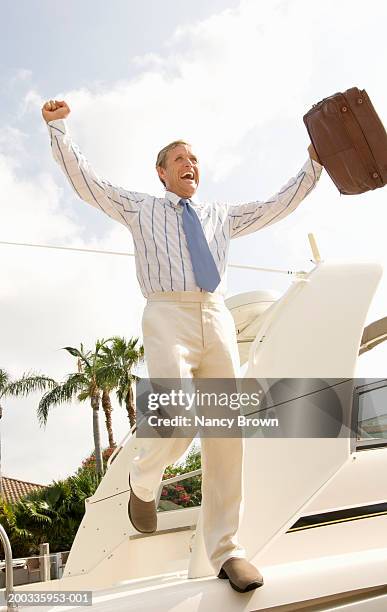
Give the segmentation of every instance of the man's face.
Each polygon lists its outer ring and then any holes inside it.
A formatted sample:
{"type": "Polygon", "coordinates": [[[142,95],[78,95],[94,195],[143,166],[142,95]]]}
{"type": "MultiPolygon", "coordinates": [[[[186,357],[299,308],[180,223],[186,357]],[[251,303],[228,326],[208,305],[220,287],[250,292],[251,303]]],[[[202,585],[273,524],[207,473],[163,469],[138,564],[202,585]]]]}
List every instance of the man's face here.
{"type": "Polygon", "coordinates": [[[193,153],[190,145],[178,145],[167,153],[165,168],[158,166],[157,169],[159,176],[165,181],[166,189],[176,194],[182,198],[191,198],[197,189],[199,182],[199,166],[197,156],[193,153]]]}

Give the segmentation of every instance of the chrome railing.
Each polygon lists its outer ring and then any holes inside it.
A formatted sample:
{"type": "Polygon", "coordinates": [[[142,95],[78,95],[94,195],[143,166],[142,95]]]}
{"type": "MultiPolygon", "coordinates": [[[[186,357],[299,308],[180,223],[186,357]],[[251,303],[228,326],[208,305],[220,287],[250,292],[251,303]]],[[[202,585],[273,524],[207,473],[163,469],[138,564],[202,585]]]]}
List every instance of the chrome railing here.
{"type": "Polygon", "coordinates": [[[6,584],[5,589],[5,596],[6,606],[7,612],[18,610],[17,604],[13,602],[9,602],[10,595],[14,593],[13,582],[13,570],[12,555],[12,551],[9,539],[5,530],[0,523],[0,537],[3,547],[5,555],[5,580],[6,584]]]}

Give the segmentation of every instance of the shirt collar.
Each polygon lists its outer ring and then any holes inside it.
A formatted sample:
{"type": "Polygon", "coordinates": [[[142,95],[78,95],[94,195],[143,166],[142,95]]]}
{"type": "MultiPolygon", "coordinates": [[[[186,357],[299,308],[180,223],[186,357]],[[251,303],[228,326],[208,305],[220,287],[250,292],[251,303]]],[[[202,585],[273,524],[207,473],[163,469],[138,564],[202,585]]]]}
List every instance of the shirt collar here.
{"type": "MultiPolygon", "coordinates": [[[[179,203],[182,198],[176,194],[170,191],[166,190],[165,194],[165,198],[169,200],[175,209],[176,208],[181,208],[181,206],[179,203]]],[[[200,203],[196,196],[195,195],[195,199],[189,198],[190,202],[193,206],[198,208],[200,207],[200,203]]]]}

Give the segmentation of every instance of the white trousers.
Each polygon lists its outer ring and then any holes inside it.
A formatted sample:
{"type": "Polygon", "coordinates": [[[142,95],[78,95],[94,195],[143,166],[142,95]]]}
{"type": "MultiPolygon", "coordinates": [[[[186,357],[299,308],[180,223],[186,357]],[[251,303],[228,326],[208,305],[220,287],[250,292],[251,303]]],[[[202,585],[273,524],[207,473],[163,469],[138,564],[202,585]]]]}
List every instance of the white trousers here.
{"type": "MultiPolygon", "coordinates": [[[[239,376],[240,363],[233,318],[222,297],[205,292],[188,292],[163,292],[151,294],[145,307],[142,320],[143,340],[149,378],[173,378],[178,379],[207,378],[234,378],[239,376]]],[[[236,541],[242,503],[243,438],[202,438],[201,440],[202,470],[202,511],[204,539],[209,559],[217,574],[225,561],[231,557],[245,557],[245,551],[236,541]]],[[[139,438],[140,449],[131,466],[131,484],[136,495],[145,501],[155,499],[165,467],[176,462],[188,448],[192,440],[188,438],[139,438]]]]}

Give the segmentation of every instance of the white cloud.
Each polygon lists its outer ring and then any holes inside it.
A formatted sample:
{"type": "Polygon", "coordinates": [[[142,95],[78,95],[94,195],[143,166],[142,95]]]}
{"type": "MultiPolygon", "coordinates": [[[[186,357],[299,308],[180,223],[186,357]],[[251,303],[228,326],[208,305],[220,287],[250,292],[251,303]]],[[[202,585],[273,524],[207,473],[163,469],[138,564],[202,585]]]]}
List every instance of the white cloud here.
{"type": "MultiPolygon", "coordinates": [[[[178,32],[171,42],[171,50],[164,56],[153,54],[142,58],[145,70],[130,81],[124,81],[96,93],[84,89],[65,93],[72,109],[71,124],[84,149],[90,152],[100,169],[114,178],[140,189],[155,189],[158,185],[153,166],[156,152],[167,142],[179,136],[187,138],[195,144],[209,173],[209,179],[214,173],[218,178],[229,172],[242,157],[236,150],[248,132],[281,113],[290,114],[295,108],[303,87],[312,71],[312,57],[303,52],[310,38],[308,31],[300,29],[284,55],[279,41],[289,37],[286,17],[282,16],[273,2],[273,9],[262,11],[256,3],[243,3],[238,11],[229,10],[178,32]],[[294,91],[295,67],[302,55],[302,72],[298,90],[294,91]]],[[[61,92],[54,97],[65,95],[61,92]]]]}

